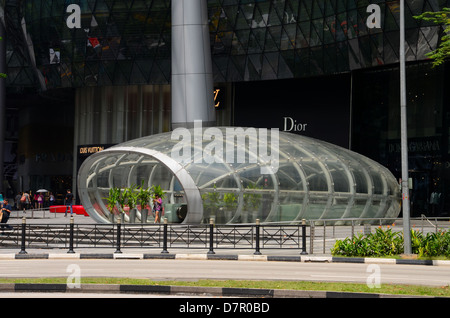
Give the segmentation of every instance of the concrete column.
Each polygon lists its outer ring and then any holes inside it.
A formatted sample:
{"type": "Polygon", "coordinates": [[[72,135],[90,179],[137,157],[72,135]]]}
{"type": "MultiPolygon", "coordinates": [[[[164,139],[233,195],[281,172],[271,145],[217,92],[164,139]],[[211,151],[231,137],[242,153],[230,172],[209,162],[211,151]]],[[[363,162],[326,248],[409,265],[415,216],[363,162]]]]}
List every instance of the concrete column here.
{"type": "Polygon", "coordinates": [[[203,126],[215,126],[215,114],[213,92],[213,80],[208,18],[206,0],[172,0],[172,86],[171,90],[172,98],[172,129],[179,127],[192,128],[195,120],[201,120],[203,126]]]}

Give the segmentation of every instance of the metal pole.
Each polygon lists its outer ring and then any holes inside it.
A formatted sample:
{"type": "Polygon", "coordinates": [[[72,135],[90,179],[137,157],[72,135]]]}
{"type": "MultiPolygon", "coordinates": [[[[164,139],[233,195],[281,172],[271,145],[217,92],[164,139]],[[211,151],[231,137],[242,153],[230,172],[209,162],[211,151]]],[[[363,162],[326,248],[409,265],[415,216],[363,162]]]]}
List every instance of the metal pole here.
{"type": "Polygon", "coordinates": [[[261,255],[260,248],[260,219],[256,219],[255,232],[256,230],[256,248],[254,254],[255,255],[261,255]]]}
{"type": "Polygon", "coordinates": [[[161,253],[169,253],[167,249],[167,236],[168,222],[167,218],[164,218],[163,231],[163,249],[161,253]]]}
{"type": "Polygon", "coordinates": [[[74,220],[73,216],[71,216],[69,228],[70,228],[69,245],[69,249],[67,253],[75,253],[73,249],[74,235],[74,220]]]}
{"type": "Polygon", "coordinates": [[[400,0],[400,76],[400,96],[401,118],[401,158],[402,178],[401,182],[402,194],[403,227],[404,237],[404,254],[412,254],[411,245],[410,220],[410,209],[409,186],[408,163],[408,153],[407,130],[406,85],[405,47],[405,7],[404,0],[400,0]]]}
{"type": "Polygon", "coordinates": [[[210,218],[210,231],[209,235],[210,247],[209,252],[208,250],[207,254],[215,254],[214,250],[213,249],[213,240],[214,220],[213,218],[210,218]]]}
{"type": "Polygon", "coordinates": [[[115,252],[116,253],[122,253],[120,248],[121,242],[121,219],[120,216],[117,220],[117,248],[115,252]]]}
{"type": "Polygon", "coordinates": [[[301,255],[307,255],[308,253],[306,251],[306,220],[304,219],[302,219],[302,250],[301,255]]]}
{"type": "Polygon", "coordinates": [[[26,242],[25,244],[26,236],[26,220],[25,215],[22,219],[22,226],[21,231],[22,229],[21,238],[21,252],[20,250],[19,254],[27,254],[26,250],[25,252],[25,248],[26,242]]]}

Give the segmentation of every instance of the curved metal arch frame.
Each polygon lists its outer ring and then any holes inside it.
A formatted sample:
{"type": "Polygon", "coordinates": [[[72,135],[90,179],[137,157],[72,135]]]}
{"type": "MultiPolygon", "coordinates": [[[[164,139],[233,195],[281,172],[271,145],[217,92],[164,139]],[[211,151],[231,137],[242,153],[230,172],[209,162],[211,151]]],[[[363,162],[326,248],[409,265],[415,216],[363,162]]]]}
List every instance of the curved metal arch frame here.
{"type": "MultiPolygon", "coordinates": [[[[368,216],[368,212],[378,215],[394,202],[394,192],[389,171],[372,160],[351,152],[341,153],[342,149],[334,145],[323,145],[316,140],[302,142],[290,136],[280,134],[278,142],[284,146],[278,148],[278,171],[268,176],[272,181],[271,193],[273,202],[262,222],[271,222],[276,219],[277,212],[281,206],[281,193],[295,193],[295,201],[285,204],[300,204],[296,214],[292,213],[290,222],[296,222],[305,217],[311,197],[325,198],[321,212],[317,213],[318,219],[326,219],[332,216],[330,212],[335,198],[347,198],[347,202],[342,217],[350,216],[357,201],[360,217],[368,216]],[[296,190],[287,190],[281,184],[286,176],[281,167],[292,166],[295,176],[296,190]],[[322,192],[311,190],[310,179],[320,174],[325,187],[322,192]],[[336,192],[334,179],[341,176],[348,183],[348,192],[336,192]],[[315,162],[315,169],[312,173],[305,170],[307,162],[315,162]],[[365,189],[361,193],[357,188],[357,183],[362,183],[365,189]],[[371,208],[373,201],[377,202],[376,207],[371,208]],[[335,169],[341,174],[332,174],[335,169]]],[[[148,178],[149,183],[156,168],[164,166],[171,174],[169,189],[177,179],[186,194],[186,203],[188,203],[188,213],[184,223],[203,223],[203,201],[201,194],[223,180],[234,179],[235,184],[226,183],[214,190],[222,193],[233,192],[239,195],[237,208],[227,223],[237,222],[243,208],[243,193],[267,193],[267,189],[261,190],[255,189],[249,190],[242,188],[247,177],[244,172],[257,168],[267,163],[260,161],[250,146],[247,152],[250,160],[236,164],[228,164],[223,157],[214,158],[214,161],[194,173],[190,168],[195,161],[179,162],[166,153],[167,147],[159,147],[167,136],[147,140],[140,139],[102,151],[98,156],[91,155],[89,170],[93,174],[88,178],[95,178],[97,173],[105,170],[111,170],[115,166],[130,166],[123,172],[122,181],[129,185],[131,173],[137,170],[137,166],[150,164],[152,168],[148,178]],[[224,165],[210,179],[199,183],[201,176],[216,164],[224,165]],[[106,152],[115,153],[113,158],[108,156],[106,152]],[[130,153],[138,155],[130,158],[130,153]],[[108,158],[115,159],[108,163],[108,158]]],[[[101,208],[95,207],[100,213],[107,210],[100,197],[104,188],[100,187],[95,195],[91,189],[87,200],[95,201],[101,208]]],[[[112,185],[111,173],[108,182],[112,185]]],[[[250,142],[259,142],[257,138],[250,142]]],[[[260,182],[261,177],[254,182],[260,182]]],[[[200,151],[204,147],[202,143],[200,151]]]]}
{"type": "MultiPolygon", "coordinates": [[[[86,159],[79,172],[78,179],[78,188],[81,200],[84,207],[91,216],[98,222],[103,223],[108,223],[105,219],[99,216],[90,202],[88,192],[95,191],[95,195],[99,203],[103,201],[99,199],[99,192],[95,189],[89,189],[89,183],[91,179],[96,178],[98,171],[98,166],[95,173],[90,174],[89,170],[96,162],[109,155],[123,155],[118,161],[123,160],[126,155],[133,154],[147,156],[154,159],[168,169],[179,182],[184,191],[186,197],[188,212],[182,224],[197,224],[201,221],[203,213],[203,205],[200,193],[194,181],[187,171],[177,162],[169,156],[157,151],[139,147],[114,147],[92,155],[86,159]]],[[[100,208],[107,210],[103,203],[100,208]]],[[[113,169],[113,167],[103,168],[104,169],[113,169]]],[[[117,168],[117,161],[113,166],[117,168]]]]}

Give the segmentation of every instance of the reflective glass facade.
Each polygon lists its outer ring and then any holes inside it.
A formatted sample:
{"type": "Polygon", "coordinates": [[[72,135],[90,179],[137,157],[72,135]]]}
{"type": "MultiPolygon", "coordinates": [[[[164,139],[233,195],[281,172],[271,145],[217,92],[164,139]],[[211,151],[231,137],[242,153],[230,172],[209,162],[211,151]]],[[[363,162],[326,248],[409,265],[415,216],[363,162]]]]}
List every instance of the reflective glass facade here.
{"type": "MultiPolygon", "coordinates": [[[[13,94],[8,100],[9,116],[16,119],[19,132],[10,133],[7,142],[12,154],[7,159],[8,183],[17,185],[15,191],[52,187],[67,188],[76,178],[76,148],[81,145],[109,145],[171,130],[171,0],[138,0],[130,1],[108,0],[11,0],[0,1],[5,13],[8,74],[7,91],[13,94]],[[71,29],[66,25],[71,13],[65,10],[73,2],[81,7],[81,28],[71,29]],[[54,177],[55,161],[61,163],[61,173],[54,177]],[[43,125],[49,129],[50,134],[34,128],[43,125]],[[62,133],[61,127],[73,127],[73,131],[62,133]],[[61,112],[50,111],[50,103],[61,112]]],[[[358,152],[386,166],[398,179],[400,175],[399,152],[399,106],[398,84],[399,1],[315,0],[207,0],[215,88],[220,87],[221,106],[217,111],[217,123],[222,126],[265,127],[293,130],[292,122],[308,129],[296,133],[335,143],[358,152]],[[369,28],[370,3],[380,7],[380,27],[369,28]]],[[[424,55],[438,45],[443,28],[412,18],[425,11],[436,11],[450,6],[450,0],[405,0],[408,109],[413,217],[423,214],[448,215],[450,208],[450,150],[450,96],[446,88],[450,83],[450,70],[447,65],[433,70],[424,55]],[[441,195],[439,204],[432,204],[431,198],[436,192],[441,195]]]]}
{"type": "MultiPolygon", "coordinates": [[[[208,7],[214,74],[214,82],[226,82],[294,78],[344,72],[362,68],[384,65],[398,62],[399,1],[372,1],[380,6],[381,28],[368,29],[367,25],[369,1],[350,0],[208,0],[208,7]]],[[[170,0],[147,0],[125,1],[104,0],[76,1],[81,7],[81,29],[69,29],[66,24],[69,14],[65,10],[72,1],[25,0],[19,7],[11,5],[8,10],[16,42],[10,44],[8,63],[11,69],[10,85],[25,85],[36,84],[48,88],[135,84],[170,84],[171,64],[171,23],[170,0]],[[26,36],[18,24],[22,14],[26,27],[26,36]]],[[[424,11],[434,11],[448,5],[448,1],[436,0],[410,0],[406,3],[406,61],[423,60],[425,53],[437,46],[440,28],[412,18],[424,11]]]]}
{"type": "Polygon", "coordinates": [[[156,184],[161,186],[167,194],[164,201],[166,218],[173,222],[198,223],[208,223],[211,217],[218,223],[252,223],[259,219],[263,222],[299,222],[303,219],[323,219],[397,217],[400,211],[400,199],[398,183],[392,174],[381,165],[365,157],[340,147],[317,140],[289,133],[281,132],[275,136],[266,130],[219,127],[196,131],[192,129],[184,133],[183,141],[188,137],[187,147],[180,147],[179,135],[175,133],[160,134],[142,138],[112,147],[89,157],[80,169],[78,185],[83,205],[90,215],[99,222],[115,221],[107,207],[106,198],[111,187],[125,188],[144,183],[145,187],[156,184]],[[177,210],[186,205],[186,217],[179,220],[177,210]],[[266,155],[271,150],[271,159],[261,160],[261,154],[266,155]],[[214,135],[214,143],[210,139],[209,135],[214,135]],[[266,147],[261,150],[262,140],[266,147]],[[177,157],[181,150],[183,157],[177,157]],[[207,158],[206,153],[212,154],[207,158]]]}

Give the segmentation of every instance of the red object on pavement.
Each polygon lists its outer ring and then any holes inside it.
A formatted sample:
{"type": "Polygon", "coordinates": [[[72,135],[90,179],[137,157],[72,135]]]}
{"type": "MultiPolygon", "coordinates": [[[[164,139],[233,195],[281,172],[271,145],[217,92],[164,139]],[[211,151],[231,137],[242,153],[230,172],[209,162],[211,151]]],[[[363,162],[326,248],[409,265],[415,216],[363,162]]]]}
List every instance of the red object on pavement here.
{"type": "MultiPolygon", "coordinates": [[[[82,205],[72,205],[73,212],[78,215],[90,216],[89,215],[88,213],[87,213],[82,205]]],[[[66,206],[62,205],[57,205],[59,206],[50,206],[50,208],[49,209],[51,213],[65,213],[66,209],[66,206]]]]}
{"type": "Polygon", "coordinates": [[[49,211],[50,209],[50,213],[64,213],[66,209],[66,206],[60,205],[58,206],[50,206],[49,211]]]}
{"type": "Polygon", "coordinates": [[[72,208],[73,208],[73,212],[77,214],[78,215],[90,216],[89,215],[88,213],[87,213],[82,205],[73,205],[72,208]]]}

